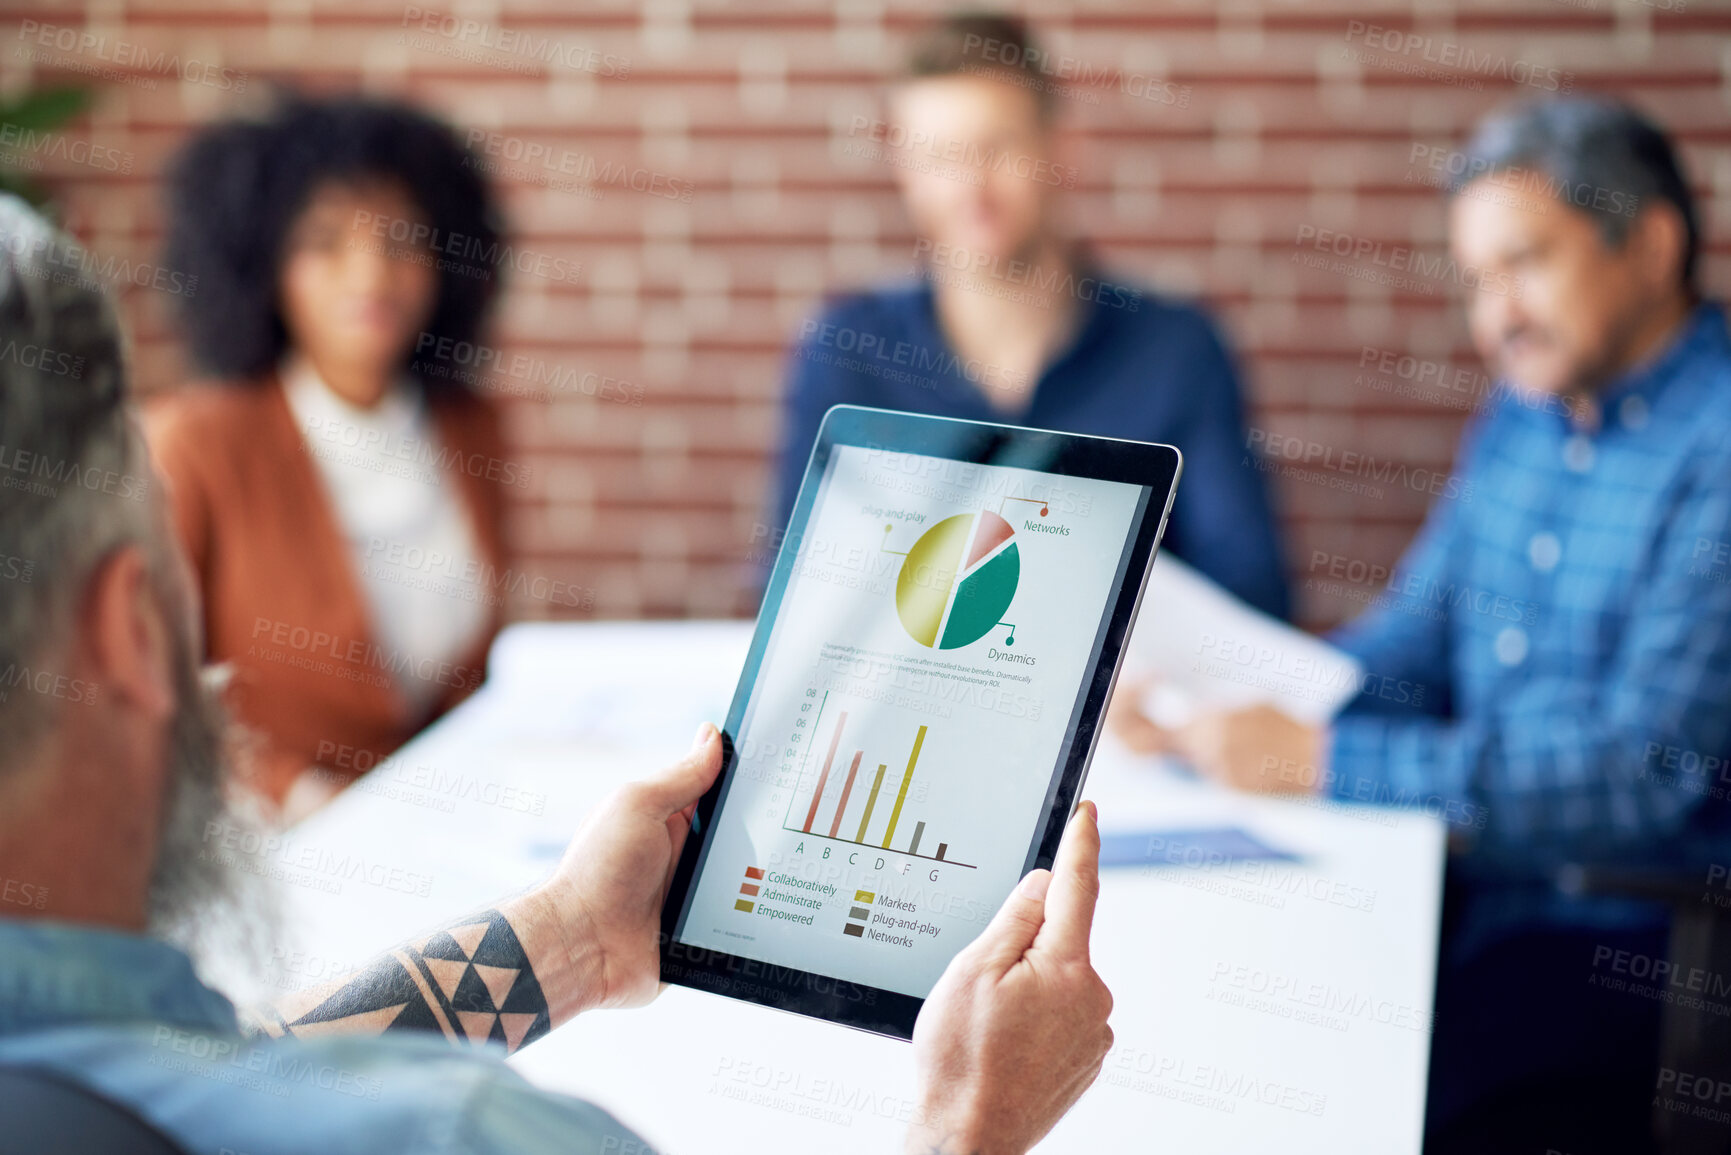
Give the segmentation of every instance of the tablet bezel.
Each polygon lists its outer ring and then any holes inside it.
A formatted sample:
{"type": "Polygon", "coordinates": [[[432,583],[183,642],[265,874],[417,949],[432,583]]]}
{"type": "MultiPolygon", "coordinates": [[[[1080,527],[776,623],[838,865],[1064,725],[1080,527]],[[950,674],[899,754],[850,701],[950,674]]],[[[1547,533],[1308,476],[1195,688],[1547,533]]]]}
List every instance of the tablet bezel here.
{"type": "Polygon", "coordinates": [[[817,435],[760,610],[747,656],[722,732],[724,763],[715,783],[695,807],[692,825],[663,906],[660,942],[661,980],[907,1040],[925,999],[673,940],[673,930],[692,891],[710,838],[713,818],[730,788],[738,762],[735,744],[797,557],[799,544],[835,447],[844,445],[1096,480],[1122,482],[1146,487],[1120,559],[1115,592],[1100,627],[1093,659],[1067,723],[1060,767],[1054,767],[1038,837],[1030,845],[1022,872],[1051,865],[1067,818],[1080,791],[1098,739],[1100,721],[1113,686],[1182,471],[1182,454],[1171,446],[852,406],[835,406],[827,412],[817,435]]]}

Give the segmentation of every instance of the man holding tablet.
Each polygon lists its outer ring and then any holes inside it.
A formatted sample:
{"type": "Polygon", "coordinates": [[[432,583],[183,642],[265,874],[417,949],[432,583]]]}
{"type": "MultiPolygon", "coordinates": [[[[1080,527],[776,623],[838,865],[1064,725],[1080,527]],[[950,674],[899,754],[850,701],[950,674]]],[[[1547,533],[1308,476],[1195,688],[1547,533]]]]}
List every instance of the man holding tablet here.
{"type": "Polygon", "coordinates": [[[843,406],[830,410],[818,433],[724,731],[732,743],[721,779],[700,803],[665,905],[662,976],[670,981],[899,1037],[911,1037],[924,1000],[957,952],[974,939],[1028,869],[1049,864],[1090,758],[1099,720],[1177,483],[1181,459],[1172,447],[843,406]]]}
{"type": "MultiPolygon", "coordinates": [[[[0,443],[33,461],[77,463],[81,483],[0,488],[0,556],[27,559],[45,580],[15,582],[0,605],[0,666],[30,669],[25,688],[0,698],[0,1149],[10,1150],[488,1152],[645,1152],[651,1149],[599,1108],[530,1087],[501,1058],[587,1008],[644,1004],[658,991],[658,922],[697,805],[724,765],[724,740],[707,724],[683,762],[618,792],[585,822],[553,876],[539,887],[404,944],[355,975],[262,1012],[263,1037],[245,1037],[231,1003],[199,980],[187,955],[154,935],[244,917],[226,887],[241,875],[211,851],[239,821],[224,813],[222,719],[198,680],[194,597],[128,404],[118,322],[72,246],[14,198],[0,198],[0,340],[28,341],[81,361],[82,373],[68,377],[50,357],[13,358],[0,365],[0,443]]],[[[1096,814],[1085,802],[1065,826],[1050,870],[1028,871],[978,937],[941,972],[913,1034],[922,1097],[907,1143],[920,1152],[1022,1152],[1042,1137],[1093,1080],[1111,1043],[1109,994],[1089,963],[1089,934],[1098,885],[1096,814]]]]}

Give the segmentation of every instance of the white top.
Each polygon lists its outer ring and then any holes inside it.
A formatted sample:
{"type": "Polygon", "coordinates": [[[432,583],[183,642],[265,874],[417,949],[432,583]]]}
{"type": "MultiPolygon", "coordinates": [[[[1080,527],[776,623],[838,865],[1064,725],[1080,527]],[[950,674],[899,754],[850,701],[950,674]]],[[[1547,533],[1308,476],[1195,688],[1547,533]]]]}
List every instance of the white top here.
{"type": "Polygon", "coordinates": [[[473,648],[486,627],[490,600],[499,596],[482,576],[485,569],[478,541],[459,492],[440,466],[440,442],[419,387],[399,379],[372,409],[357,408],[331,390],[304,359],[286,361],[281,374],[287,400],[332,505],[362,588],[376,640],[385,653],[416,719],[423,718],[454,681],[449,669],[473,648]]]}

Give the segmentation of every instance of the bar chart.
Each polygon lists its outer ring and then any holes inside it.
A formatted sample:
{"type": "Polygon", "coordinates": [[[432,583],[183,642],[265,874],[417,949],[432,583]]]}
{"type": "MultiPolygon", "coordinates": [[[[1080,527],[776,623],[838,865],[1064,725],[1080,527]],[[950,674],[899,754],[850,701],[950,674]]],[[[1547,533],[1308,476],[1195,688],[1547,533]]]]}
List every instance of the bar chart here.
{"type": "MultiPolygon", "coordinates": [[[[919,723],[907,747],[893,746],[895,762],[878,761],[855,826],[848,825],[854,836],[843,837],[843,826],[867,750],[863,745],[853,750],[838,790],[831,785],[839,770],[838,754],[844,750],[843,737],[856,740],[849,729],[849,711],[839,708],[832,713],[828,742],[800,822],[798,804],[809,780],[810,747],[802,760],[795,790],[789,801],[782,827],[786,831],[874,849],[890,850],[913,857],[970,869],[974,865],[951,858],[949,842],[937,841],[935,849],[921,854],[921,846],[931,846],[924,820],[914,820],[905,846],[897,845],[897,833],[906,829],[902,819],[929,727],[919,723]],[[905,767],[889,779],[890,793],[884,793],[892,765],[901,766],[901,749],[907,749],[905,767]],[[826,831],[819,818],[826,809],[831,816],[826,831]],[[881,836],[875,833],[874,820],[882,814],[881,836]]],[[[821,734],[831,695],[826,691],[820,700],[812,732],[821,734]]]]}

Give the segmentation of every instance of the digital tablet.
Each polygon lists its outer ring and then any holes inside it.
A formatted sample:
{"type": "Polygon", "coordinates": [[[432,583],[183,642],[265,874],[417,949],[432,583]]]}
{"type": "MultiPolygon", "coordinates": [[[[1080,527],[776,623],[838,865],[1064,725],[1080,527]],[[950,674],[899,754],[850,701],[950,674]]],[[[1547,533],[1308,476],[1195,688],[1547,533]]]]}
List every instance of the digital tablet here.
{"type": "Polygon", "coordinates": [[[907,1039],[925,998],[951,959],[981,932],[1025,872],[1050,865],[1081,785],[1182,467],[1180,453],[1168,446],[838,405],[824,419],[780,547],[742,675],[723,730],[724,765],[716,784],[700,801],[662,914],[661,969],[663,980],[907,1039]]]}

